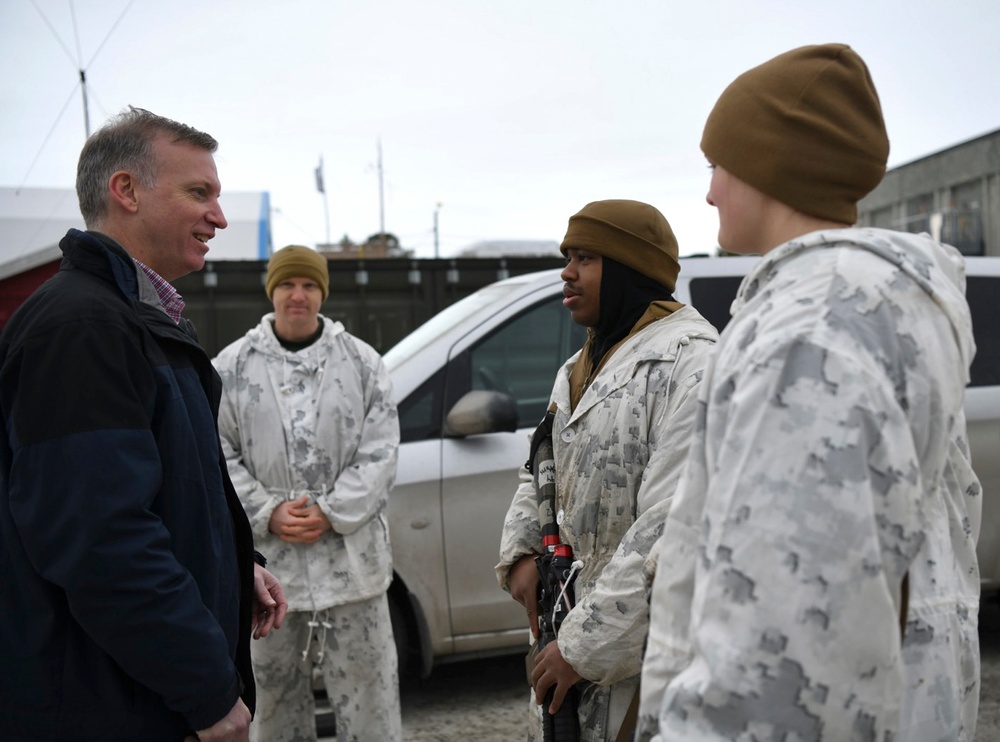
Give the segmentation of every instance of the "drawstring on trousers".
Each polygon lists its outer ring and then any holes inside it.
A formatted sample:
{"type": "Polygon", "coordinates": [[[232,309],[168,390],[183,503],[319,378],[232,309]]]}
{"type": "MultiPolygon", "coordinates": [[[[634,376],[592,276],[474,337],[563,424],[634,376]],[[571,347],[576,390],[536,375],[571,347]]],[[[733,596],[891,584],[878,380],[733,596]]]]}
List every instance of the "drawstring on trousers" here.
{"type": "Polygon", "coordinates": [[[321,629],[320,638],[320,649],[317,658],[317,662],[322,663],[325,655],[326,641],[327,631],[333,628],[333,624],[329,619],[329,609],[314,611],[311,619],[307,623],[309,630],[304,648],[302,654],[303,662],[308,658],[309,649],[317,628],[321,629]]]}

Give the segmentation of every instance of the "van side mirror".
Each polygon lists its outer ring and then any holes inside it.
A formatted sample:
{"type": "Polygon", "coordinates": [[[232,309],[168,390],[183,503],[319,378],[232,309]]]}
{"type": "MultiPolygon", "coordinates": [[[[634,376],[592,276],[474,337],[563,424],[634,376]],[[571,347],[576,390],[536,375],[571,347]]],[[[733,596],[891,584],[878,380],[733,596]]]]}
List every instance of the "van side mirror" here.
{"type": "Polygon", "coordinates": [[[513,432],[517,430],[519,421],[516,402],[510,395],[496,391],[474,390],[463,395],[448,412],[445,420],[444,433],[446,437],[462,437],[497,432],[513,432]]]}

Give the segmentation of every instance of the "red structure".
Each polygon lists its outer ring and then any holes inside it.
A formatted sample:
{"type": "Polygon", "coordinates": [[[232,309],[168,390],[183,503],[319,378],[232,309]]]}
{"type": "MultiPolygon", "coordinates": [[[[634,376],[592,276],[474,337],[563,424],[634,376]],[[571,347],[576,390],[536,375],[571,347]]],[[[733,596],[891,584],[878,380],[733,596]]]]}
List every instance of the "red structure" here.
{"type": "Polygon", "coordinates": [[[25,271],[0,280],[0,331],[5,326],[10,317],[31,293],[58,271],[61,259],[56,259],[25,271]]]}

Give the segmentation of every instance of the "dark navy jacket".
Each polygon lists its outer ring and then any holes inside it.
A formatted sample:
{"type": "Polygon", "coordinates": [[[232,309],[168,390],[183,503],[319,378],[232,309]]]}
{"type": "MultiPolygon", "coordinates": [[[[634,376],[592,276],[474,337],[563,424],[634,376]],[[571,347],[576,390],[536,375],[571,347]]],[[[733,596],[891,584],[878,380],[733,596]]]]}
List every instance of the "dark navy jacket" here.
{"type": "Polygon", "coordinates": [[[253,711],[254,689],[249,657],[253,564],[251,532],[219,449],[216,419],[222,384],[186,321],[179,327],[163,312],[150,283],[120,246],[101,234],[71,230],[60,244],[65,256],[60,271],[34,293],[12,317],[0,338],[0,733],[1,739],[120,740],[180,740],[186,731],[207,727],[224,716],[241,695],[253,711]]]}

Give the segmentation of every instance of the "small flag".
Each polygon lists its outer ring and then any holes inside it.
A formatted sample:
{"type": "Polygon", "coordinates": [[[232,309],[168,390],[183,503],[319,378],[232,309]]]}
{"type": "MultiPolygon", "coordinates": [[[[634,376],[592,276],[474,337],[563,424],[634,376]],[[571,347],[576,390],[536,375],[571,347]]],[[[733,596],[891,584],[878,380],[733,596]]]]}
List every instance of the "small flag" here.
{"type": "Polygon", "coordinates": [[[319,162],[319,164],[315,170],[316,187],[318,192],[325,193],[323,174],[323,161],[321,155],[319,162]]]}

